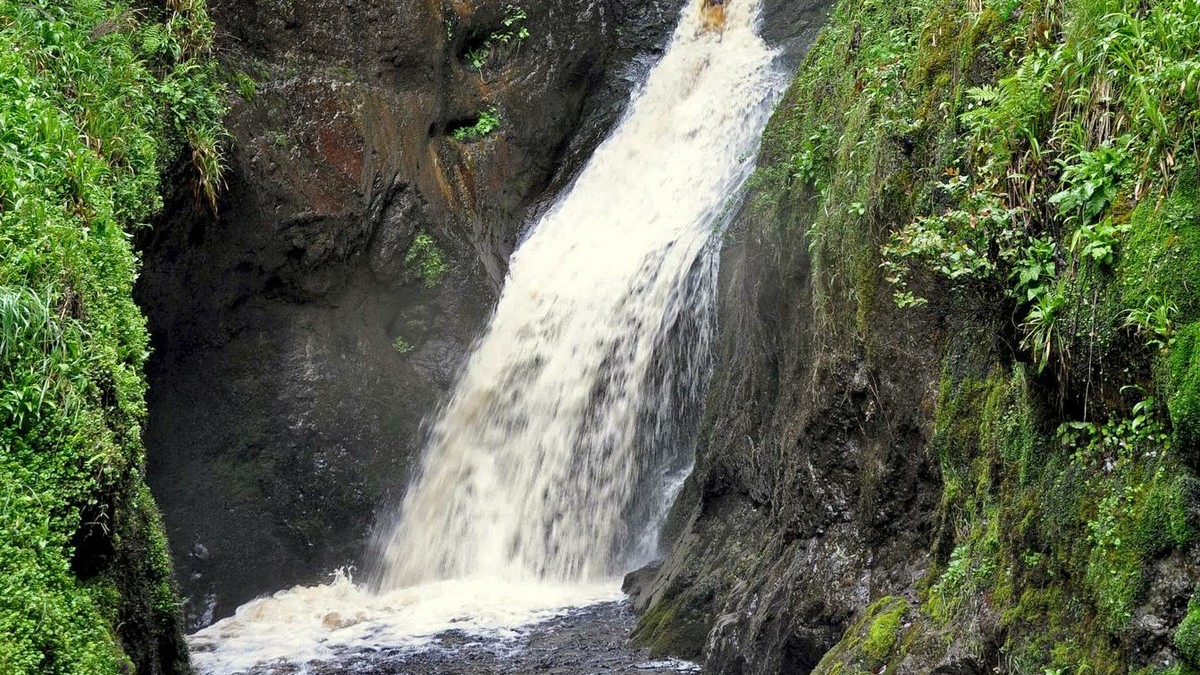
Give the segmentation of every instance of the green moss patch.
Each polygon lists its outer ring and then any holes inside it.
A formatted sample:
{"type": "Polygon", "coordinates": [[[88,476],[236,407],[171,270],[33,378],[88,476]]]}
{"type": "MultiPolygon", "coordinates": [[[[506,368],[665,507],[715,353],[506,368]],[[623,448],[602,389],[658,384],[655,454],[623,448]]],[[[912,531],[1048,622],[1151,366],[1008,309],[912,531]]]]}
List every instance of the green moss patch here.
{"type": "Polygon", "coordinates": [[[1183,328],[1177,337],[1173,348],[1167,359],[1169,379],[1168,384],[1169,393],[1168,406],[1171,423],[1174,430],[1174,442],[1181,453],[1193,462],[1200,458],[1200,322],[1195,322],[1183,328]]]}
{"type": "Polygon", "coordinates": [[[689,609],[683,598],[661,600],[647,610],[640,618],[631,638],[636,644],[649,648],[653,656],[675,655],[684,658],[698,658],[706,641],[707,634],[711,626],[706,617],[699,615],[689,609]]]}
{"type": "Polygon", "coordinates": [[[822,660],[813,672],[822,675],[835,675],[839,673],[875,673],[884,668],[889,673],[904,654],[906,646],[911,646],[912,639],[921,633],[921,629],[914,620],[909,620],[912,609],[907,601],[900,597],[888,596],[879,599],[870,604],[847,631],[842,639],[822,660]]]}

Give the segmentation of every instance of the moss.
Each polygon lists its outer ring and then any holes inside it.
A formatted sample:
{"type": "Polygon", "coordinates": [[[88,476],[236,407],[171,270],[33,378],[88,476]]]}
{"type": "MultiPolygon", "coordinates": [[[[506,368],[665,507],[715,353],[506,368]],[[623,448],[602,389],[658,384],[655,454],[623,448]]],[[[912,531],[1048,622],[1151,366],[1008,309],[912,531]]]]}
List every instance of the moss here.
{"type": "Polygon", "coordinates": [[[1105,426],[1085,450],[1070,456],[1056,456],[1036,401],[1036,389],[1021,365],[1006,373],[996,367],[984,378],[965,371],[953,378],[952,357],[945,367],[931,444],[941,460],[945,487],[942,505],[943,530],[954,544],[945,562],[936,569],[924,598],[923,610],[941,629],[958,632],[958,640],[985,640],[958,628],[981,623],[981,612],[997,612],[1008,636],[1005,648],[1023,658],[1031,669],[1086,661],[1097,672],[1120,672],[1122,658],[1104,636],[1122,634],[1142,596],[1149,564],[1159,555],[1189,546],[1194,537],[1190,513],[1196,481],[1177,461],[1161,454],[1161,433],[1151,431],[1133,432],[1125,423],[1105,426]],[[1100,448],[1123,447],[1126,454],[1102,473],[1092,468],[1100,448]]]}
{"type": "Polygon", "coordinates": [[[682,598],[660,600],[646,611],[640,618],[630,638],[637,644],[649,648],[653,656],[675,655],[684,658],[698,658],[711,625],[705,617],[689,610],[682,598]]]}
{"type": "Polygon", "coordinates": [[[1200,599],[1195,596],[1189,601],[1187,614],[1175,631],[1173,641],[1182,658],[1192,667],[1200,667],[1200,599]]]}
{"type": "Polygon", "coordinates": [[[1200,347],[1200,321],[1189,324],[1180,330],[1168,359],[1168,407],[1173,430],[1175,446],[1182,455],[1195,463],[1200,457],[1200,347]]]}
{"type": "Polygon", "coordinates": [[[1134,210],[1129,219],[1130,231],[1123,245],[1115,273],[1120,282],[1123,306],[1131,308],[1141,308],[1153,297],[1167,300],[1178,308],[1181,321],[1200,320],[1200,183],[1194,163],[1187,159],[1180,169],[1173,187],[1164,199],[1144,198],[1134,210]]]}
{"type": "Polygon", "coordinates": [[[874,663],[884,662],[890,656],[898,641],[903,619],[907,609],[907,603],[897,598],[890,598],[882,601],[867,632],[866,638],[863,643],[863,653],[874,663]]]}
{"type": "Polygon", "coordinates": [[[839,673],[873,673],[885,669],[889,672],[893,663],[904,648],[924,639],[918,617],[906,622],[911,610],[910,604],[902,597],[886,596],[871,603],[845,633],[839,643],[825,655],[813,672],[817,675],[835,675],[839,673]]]}

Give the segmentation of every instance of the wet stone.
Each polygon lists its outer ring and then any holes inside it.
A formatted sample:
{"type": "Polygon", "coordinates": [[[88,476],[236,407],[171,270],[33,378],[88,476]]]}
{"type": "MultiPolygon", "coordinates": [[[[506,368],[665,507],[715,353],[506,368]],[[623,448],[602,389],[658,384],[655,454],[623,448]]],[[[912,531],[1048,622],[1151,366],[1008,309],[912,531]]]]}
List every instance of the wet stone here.
{"type": "Polygon", "coordinates": [[[700,673],[698,665],[671,659],[652,659],[647,650],[634,648],[628,640],[636,620],[627,602],[611,602],[574,610],[567,615],[518,630],[518,637],[507,639],[475,636],[461,631],[448,631],[435,636],[431,644],[420,647],[386,648],[353,651],[329,661],[265,666],[249,671],[248,675],[498,675],[533,673],[552,675],[571,675],[677,673],[700,673]]]}

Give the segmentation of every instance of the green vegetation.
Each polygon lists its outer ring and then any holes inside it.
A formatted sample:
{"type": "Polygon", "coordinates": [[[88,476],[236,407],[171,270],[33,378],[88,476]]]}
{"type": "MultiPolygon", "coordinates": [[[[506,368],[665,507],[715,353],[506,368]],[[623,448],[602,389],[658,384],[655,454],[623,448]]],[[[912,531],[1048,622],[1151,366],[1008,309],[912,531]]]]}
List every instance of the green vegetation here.
{"type": "Polygon", "coordinates": [[[404,258],[404,265],[424,281],[426,288],[433,288],[439,283],[446,267],[442,254],[432,237],[428,233],[421,232],[415,237],[404,258]]]}
{"type": "Polygon", "coordinates": [[[242,71],[238,71],[233,74],[233,84],[239,96],[246,102],[252,102],[256,96],[257,92],[257,84],[253,77],[247,73],[242,71]]]}
{"type": "Polygon", "coordinates": [[[1174,635],[1174,643],[1183,659],[1190,665],[1194,667],[1200,667],[1200,604],[1194,596],[1189,602],[1187,614],[1174,635]]]}
{"type": "Polygon", "coordinates": [[[681,599],[676,598],[666,602],[660,602],[649,608],[639,621],[631,639],[648,648],[654,656],[677,655],[687,658],[697,658],[706,640],[709,627],[708,622],[689,611],[681,599]]]}
{"type": "Polygon", "coordinates": [[[910,604],[901,597],[887,596],[873,602],[863,612],[862,616],[847,630],[845,639],[825,656],[813,672],[817,675],[832,675],[891,672],[898,666],[906,648],[920,632],[921,627],[906,619],[910,611],[910,604]]]}
{"type": "Polygon", "coordinates": [[[492,107],[480,112],[478,118],[474,123],[458,127],[451,132],[452,137],[461,142],[467,142],[480,139],[496,131],[500,125],[500,121],[496,107],[492,107]]]}
{"type": "Polygon", "coordinates": [[[145,416],[143,365],[149,347],[144,320],[131,297],[138,264],[130,243],[130,234],[160,208],[159,176],[179,159],[192,162],[198,195],[215,208],[221,168],[219,148],[224,95],[210,57],[212,27],[200,1],[181,1],[135,13],[122,3],[98,0],[0,0],[0,571],[0,671],[7,673],[120,673],[152,662],[184,670],[187,663],[161,522],[143,480],[142,422],[145,416]]]}
{"type": "MultiPolygon", "coordinates": [[[[501,28],[491,33],[478,44],[467,51],[466,57],[471,66],[482,73],[486,65],[501,48],[512,47],[518,49],[523,42],[531,36],[524,24],[528,17],[524,9],[513,5],[506,5],[504,17],[501,21],[501,28]]],[[[453,31],[452,24],[447,20],[446,27],[447,37],[451,39],[453,31]]]]}
{"type": "Polygon", "coordinates": [[[271,145],[281,150],[288,150],[291,146],[291,142],[286,132],[278,130],[269,130],[265,133],[265,137],[271,145]]]}
{"type": "Polygon", "coordinates": [[[399,354],[405,354],[412,351],[414,347],[402,337],[396,337],[392,344],[392,348],[399,354]]]}
{"type": "MultiPolygon", "coordinates": [[[[1149,664],[1132,662],[1131,621],[1145,600],[1153,562],[1195,545],[1196,467],[1200,462],[1200,150],[1200,6],[1189,0],[1144,3],[1122,0],[921,0],[915,3],[840,1],[765,134],[762,165],[755,179],[754,219],[785,256],[789,240],[804,236],[813,265],[814,319],[825,356],[853,345],[869,353],[881,339],[874,317],[916,311],[951,317],[953,331],[972,338],[949,339],[931,446],[944,486],[933,553],[936,564],[924,583],[920,606],[908,616],[925,636],[912,644],[939,644],[982,654],[997,645],[1006,670],[1014,672],[1123,673],[1149,664]]],[[[822,667],[826,673],[883,650],[889,630],[853,629],[822,667]]],[[[1196,659],[1194,606],[1176,632],[1175,646],[1186,659],[1196,659]]]]}
{"type": "Polygon", "coordinates": [[[900,601],[887,602],[893,599],[885,599],[885,605],[875,614],[863,644],[863,650],[866,656],[874,663],[883,663],[892,653],[897,643],[902,625],[902,620],[907,609],[907,603],[900,601]]]}

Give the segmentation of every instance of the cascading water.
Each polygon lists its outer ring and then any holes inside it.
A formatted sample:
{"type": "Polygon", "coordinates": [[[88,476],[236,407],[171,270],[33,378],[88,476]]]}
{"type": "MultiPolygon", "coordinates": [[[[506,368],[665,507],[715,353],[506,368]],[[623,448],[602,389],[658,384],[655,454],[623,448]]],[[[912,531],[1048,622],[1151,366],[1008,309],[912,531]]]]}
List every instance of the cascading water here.
{"type": "Polygon", "coordinates": [[[689,449],[676,444],[679,410],[693,410],[705,374],[716,259],[710,243],[721,209],[746,176],[767,111],[765,103],[772,86],[772,52],[755,33],[753,6],[741,1],[728,9],[725,31],[703,29],[700,5],[690,7],[672,44],[618,130],[597,151],[571,191],[539,222],[511,259],[510,274],[491,323],[434,432],[421,474],[406,496],[398,525],[382,541],[381,588],[396,588],[429,579],[476,577],[578,581],[609,577],[626,567],[636,524],[627,518],[638,509],[639,486],[684,461],[689,449]],[[696,328],[692,352],[672,360],[667,338],[682,321],[696,328]]]}
{"type": "Polygon", "coordinates": [[[716,236],[731,200],[752,169],[755,149],[782,79],[774,68],[774,53],[756,34],[757,7],[747,0],[726,0],[722,30],[712,30],[698,1],[687,6],[671,45],[636,96],[624,120],[600,147],[568,193],[537,223],[512,258],[508,279],[488,329],[477,345],[452,398],[434,428],[422,465],[391,527],[381,529],[370,591],[343,578],[323,587],[293,589],[242,607],[235,616],[192,636],[197,663],[209,672],[231,672],[260,660],[319,658],[361,645],[401,643],[448,628],[500,630],[550,616],[559,608],[617,597],[617,575],[654,555],[658,525],[692,455],[691,437],[708,370],[717,264],[716,236]]]}

